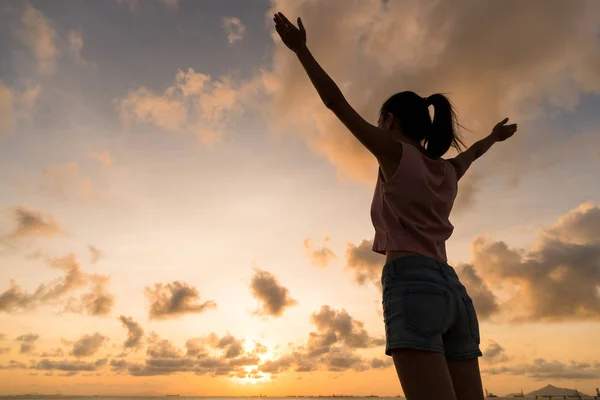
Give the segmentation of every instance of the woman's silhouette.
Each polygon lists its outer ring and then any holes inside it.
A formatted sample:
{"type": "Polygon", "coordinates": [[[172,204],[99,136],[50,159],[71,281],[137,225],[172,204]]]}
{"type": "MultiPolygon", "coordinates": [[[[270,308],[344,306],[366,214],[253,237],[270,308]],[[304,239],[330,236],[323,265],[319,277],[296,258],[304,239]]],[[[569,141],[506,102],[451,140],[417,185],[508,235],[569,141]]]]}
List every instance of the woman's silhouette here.
{"type": "Polygon", "coordinates": [[[508,118],[498,123],[489,135],[455,157],[447,160],[442,158],[452,145],[459,151],[462,143],[456,131],[456,120],[451,104],[445,96],[438,94],[423,98],[413,92],[401,92],[392,96],[382,105],[377,126],[369,124],[348,104],[339,88],[313,58],[306,45],[306,31],[300,19],[296,28],[281,12],[274,15],[275,27],[284,44],[297,55],[323,102],[376,158],[380,166],[370,214],[376,231],[372,250],[387,256],[382,272],[383,302],[387,355],[392,357],[407,400],[475,400],[484,398],[478,360],[481,355],[478,319],[472,301],[453,268],[447,264],[445,245],[453,230],[449,217],[457,192],[458,181],[474,161],[481,156],[495,143],[511,137],[517,130],[516,124],[506,125],[508,118]],[[429,106],[433,106],[434,118],[430,117],[429,106]]]}

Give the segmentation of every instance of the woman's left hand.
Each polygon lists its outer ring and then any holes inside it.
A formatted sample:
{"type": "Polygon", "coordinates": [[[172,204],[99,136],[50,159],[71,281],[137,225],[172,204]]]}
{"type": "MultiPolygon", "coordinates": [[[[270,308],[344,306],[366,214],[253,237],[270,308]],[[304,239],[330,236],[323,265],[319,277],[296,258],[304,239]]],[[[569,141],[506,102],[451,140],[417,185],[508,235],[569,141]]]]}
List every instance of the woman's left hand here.
{"type": "Polygon", "coordinates": [[[298,18],[298,28],[287,19],[283,13],[279,12],[274,15],[275,28],[285,45],[295,53],[306,48],[306,31],[300,18],[298,18]]]}

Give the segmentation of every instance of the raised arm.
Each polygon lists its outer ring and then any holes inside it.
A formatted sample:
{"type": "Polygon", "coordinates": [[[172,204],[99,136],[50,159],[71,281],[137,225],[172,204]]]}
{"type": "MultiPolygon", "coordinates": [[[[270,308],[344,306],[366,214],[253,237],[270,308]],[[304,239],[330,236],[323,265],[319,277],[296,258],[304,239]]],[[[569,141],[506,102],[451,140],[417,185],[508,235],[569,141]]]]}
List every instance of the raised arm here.
{"type": "Polygon", "coordinates": [[[326,107],[331,110],[348,129],[379,161],[393,159],[399,156],[401,149],[388,133],[364,120],[349,104],[336,84],[321,67],[311,54],[306,44],[306,32],[300,18],[298,18],[298,29],[281,13],[274,15],[276,29],[283,41],[290,50],[294,51],[326,107]]]}
{"type": "Polygon", "coordinates": [[[514,135],[517,130],[517,124],[506,125],[508,117],[496,124],[489,136],[476,142],[463,152],[448,161],[453,165],[456,171],[459,180],[465,173],[473,162],[487,152],[494,143],[505,140],[514,135]]]}

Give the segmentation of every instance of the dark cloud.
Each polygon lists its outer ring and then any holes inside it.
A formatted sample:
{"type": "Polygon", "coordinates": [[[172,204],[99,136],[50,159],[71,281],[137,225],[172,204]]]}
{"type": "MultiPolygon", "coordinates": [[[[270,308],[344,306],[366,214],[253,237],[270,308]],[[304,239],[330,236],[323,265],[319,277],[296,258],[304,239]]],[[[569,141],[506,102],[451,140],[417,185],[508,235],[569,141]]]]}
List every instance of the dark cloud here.
{"type": "Polygon", "coordinates": [[[224,357],[228,359],[239,357],[243,351],[243,344],[241,340],[237,339],[231,335],[228,334],[219,340],[216,347],[220,349],[224,349],[225,353],[224,357]]]}
{"type": "Polygon", "coordinates": [[[22,290],[20,286],[11,280],[9,289],[0,294],[0,312],[12,313],[21,310],[32,310],[41,305],[50,304],[65,304],[65,311],[76,312],[84,312],[90,315],[105,315],[110,312],[114,301],[113,296],[106,291],[105,287],[109,279],[108,277],[99,275],[90,275],[83,272],[75,254],[70,253],[63,257],[48,258],[46,262],[51,267],[63,271],[63,277],[44,284],[40,284],[35,291],[28,293],[22,290]],[[84,287],[89,284],[93,285],[89,291],[80,296],[79,300],[73,298],[65,299],[66,295],[84,287]]]}
{"type": "Polygon", "coordinates": [[[24,206],[16,206],[11,209],[11,216],[15,225],[8,236],[10,238],[52,237],[62,235],[65,233],[61,227],[57,219],[52,215],[43,213],[39,210],[28,208],[24,206]]]}
{"type": "MultiPolygon", "coordinates": [[[[322,268],[326,268],[329,264],[337,258],[333,251],[329,248],[326,244],[319,248],[315,249],[313,247],[310,239],[308,238],[304,240],[304,246],[306,254],[310,261],[312,265],[322,268]]],[[[325,238],[325,243],[329,242],[329,238],[325,238]]]]}
{"type": "Polygon", "coordinates": [[[84,335],[74,343],[73,348],[70,354],[76,357],[88,357],[93,355],[97,353],[100,348],[104,345],[108,338],[105,336],[98,333],[94,333],[93,335],[84,335]]]}
{"type": "MultiPolygon", "coordinates": [[[[24,292],[18,284],[17,284],[11,279],[9,288],[4,292],[0,294],[0,311],[2,312],[11,313],[20,310],[31,310],[36,304],[37,298],[35,294],[31,294],[24,292]]],[[[38,290],[43,289],[41,286],[38,290]]]]}
{"type": "Polygon", "coordinates": [[[331,336],[335,338],[335,342],[340,342],[351,348],[368,348],[382,345],[385,343],[383,338],[374,338],[370,336],[364,328],[364,323],[353,319],[344,309],[338,311],[328,306],[322,306],[319,312],[312,314],[312,321],[316,328],[319,335],[323,337],[331,336]]]}
{"type": "Polygon", "coordinates": [[[201,313],[209,309],[216,308],[216,304],[212,299],[200,304],[200,296],[198,290],[194,287],[180,281],[175,281],[165,285],[157,283],[152,287],[146,287],[145,293],[150,303],[149,319],[163,319],[175,317],[191,313],[201,313]]]}
{"type": "MultiPolygon", "coordinates": [[[[318,41],[311,44],[320,61],[339,84],[352,82],[342,90],[358,112],[374,122],[379,108],[386,98],[399,90],[412,90],[424,96],[439,92],[450,93],[464,124],[478,134],[465,136],[467,144],[488,133],[493,124],[507,115],[520,121],[534,120],[548,109],[573,110],[583,93],[597,94],[600,90],[598,27],[599,5],[595,2],[580,3],[535,1],[524,4],[517,2],[500,5],[487,2],[435,2],[425,8],[419,0],[398,2],[374,0],[350,2],[275,1],[271,9],[290,15],[302,15],[310,24],[307,28],[318,41]],[[337,15],[336,21],[329,20],[328,15],[337,15]],[[349,69],[349,59],[356,60],[349,69]],[[472,54],[482,55],[473,60],[472,54]]],[[[306,141],[310,149],[336,167],[341,180],[352,178],[372,184],[377,175],[373,173],[376,162],[368,152],[326,108],[308,80],[301,80],[306,74],[297,61],[285,56],[286,46],[276,46],[272,69],[261,77],[269,82],[267,90],[271,94],[265,117],[268,124],[287,134],[297,134],[306,141]]],[[[551,164],[555,157],[548,157],[548,149],[564,149],[567,137],[548,141],[548,131],[528,131],[519,143],[513,142],[510,157],[495,152],[488,160],[494,165],[503,167],[491,169],[510,176],[522,177],[551,164]]]]}
{"type": "Polygon", "coordinates": [[[498,303],[496,297],[487,285],[477,273],[472,265],[468,264],[464,264],[457,266],[456,271],[459,276],[461,281],[468,289],[468,294],[472,299],[477,312],[477,315],[480,320],[485,320],[498,311],[498,303]]]}
{"type": "Polygon", "coordinates": [[[280,284],[276,277],[267,271],[256,269],[251,281],[250,286],[251,293],[259,302],[259,306],[255,313],[257,315],[280,317],[288,307],[296,305],[297,301],[291,297],[287,288],[280,284]]]}
{"type": "Polygon", "coordinates": [[[374,358],[371,360],[371,364],[370,364],[372,369],[384,369],[394,365],[392,359],[390,358],[381,359],[379,358],[374,358]]]}
{"type": "Polygon", "coordinates": [[[38,354],[34,354],[34,356],[42,358],[65,357],[64,356],[64,352],[62,348],[56,348],[49,351],[43,352],[38,354]]]}
{"type": "Polygon", "coordinates": [[[102,251],[98,248],[97,247],[92,245],[88,245],[88,249],[90,253],[91,263],[92,264],[96,264],[104,255],[102,251]]]}
{"type": "Polygon", "coordinates": [[[542,358],[537,358],[532,363],[507,366],[488,368],[482,370],[482,374],[493,375],[500,375],[504,374],[511,375],[523,375],[531,379],[539,380],[560,379],[600,379],[600,362],[588,363],[583,363],[572,361],[568,363],[564,363],[559,361],[547,361],[542,358]]]}
{"type": "Polygon", "coordinates": [[[14,360],[10,360],[8,364],[0,364],[0,369],[26,369],[27,367],[27,365],[21,362],[14,360]]]}
{"type": "Polygon", "coordinates": [[[89,278],[93,285],[88,292],[81,295],[79,301],[71,298],[65,309],[67,311],[77,313],[85,313],[94,316],[101,316],[109,314],[114,304],[114,296],[106,291],[106,286],[110,279],[108,276],[98,275],[90,275],[89,278]]]}
{"type": "MultiPolygon", "coordinates": [[[[257,355],[252,352],[248,353],[243,350],[242,341],[230,335],[219,337],[213,333],[204,337],[189,339],[186,343],[186,352],[173,345],[169,340],[161,339],[156,333],[152,332],[148,340],[147,357],[144,363],[133,363],[124,359],[112,360],[111,367],[114,372],[140,376],[168,375],[183,372],[192,372],[198,375],[227,376],[249,376],[246,367],[259,365],[260,361],[257,355]]],[[[252,376],[256,376],[255,372],[252,376]]]]}
{"type": "Polygon", "coordinates": [[[542,231],[531,249],[512,249],[504,242],[495,242],[488,238],[480,237],[472,243],[473,264],[484,282],[492,289],[504,290],[508,287],[513,288],[507,292],[508,299],[500,304],[500,308],[508,314],[508,318],[513,321],[553,321],[576,320],[600,320],[600,236],[596,235],[600,228],[599,208],[591,203],[585,203],[557,221],[555,225],[542,231]]]}
{"type": "Polygon", "coordinates": [[[272,374],[276,374],[290,370],[297,372],[308,372],[323,369],[331,371],[342,371],[350,369],[357,371],[362,371],[372,368],[383,368],[383,364],[373,361],[369,362],[355,353],[356,349],[370,348],[385,345],[384,338],[375,338],[369,335],[364,328],[364,323],[354,319],[344,310],[335,310],[325,304],[319,311],[312,314],[311,320],[317,332],[310,332],[306,344],[289,347],[288,351],[276,359],[266,361],[258,367],[259,371],[272,374]]]}
{"type": "Polygon", "coordinates": [[[45,359],[32,363],[29,369],[41,370],[54,371],[54,370],[74,373],[83,372],[81,371],[92,372],[97,371],[109,363],[107,357],[102,359],[99,359],[94,362],[88,362],[68,360],[56,361],[45,359]]]}
{"type": "Polygon", "coordinates": [[[31,353],[35,348],[35,342],[39,339],[39,335],[35,334],[24,334],[26,335],[21,335],[16,338],[16,341],[21,341],[19,353],[31,353]]]}
{"type": "Polygon", "coordinates": [[[483,361],[489,364],[495,364],[505,362],[511,359],[506,354],[505,349],[499,344],[493,340],[489,340],[487,348],[483,352],[483,361]]]}
{"type": "Polygon", "coordinates": [[[124,343],[123,346],[125,350],[131,350],[135,351],[140,349],[142,346],[142,340],[144,335],[144,331],[142,327],[139,323],[135,322],[132,317],[126,317],[122,314],[119,319],[124,327],[128,330],[127,338],[124,343]]]}
{"type": "Polygon", "coordinates": [[[360,285],[365,285],[369,283],[374,283],[377,287],[381,288],[381,272],[385,262],[385,257],[372,251],[373,239],[369,240],[362,240],[358,245],[348,242],[346,252],[346,268],[353,273],[354,281],[360,285]]]}

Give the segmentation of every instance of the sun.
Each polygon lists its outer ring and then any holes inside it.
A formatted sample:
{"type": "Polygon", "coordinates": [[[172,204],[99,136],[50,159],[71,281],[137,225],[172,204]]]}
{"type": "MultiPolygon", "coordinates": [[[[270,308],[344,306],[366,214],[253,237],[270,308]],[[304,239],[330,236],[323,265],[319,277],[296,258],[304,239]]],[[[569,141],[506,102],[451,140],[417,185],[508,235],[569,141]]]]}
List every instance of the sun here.
{"type": "MultiPolygon", "coordinates": [[[[233,380],[242,384],[254,384],[267,382],[271,380],[271,373],[258,372],[258,365],[251,365],[242,367],[246,373],[244,377],[234,377],[233,380]]],[[[268,348],[262,345],[256,340],[252,338],[244,340],[243,347],[245,353],[256,355],[260,359],[259,364],[260,364],[273,359],[274,355],[268,348]]]]}

